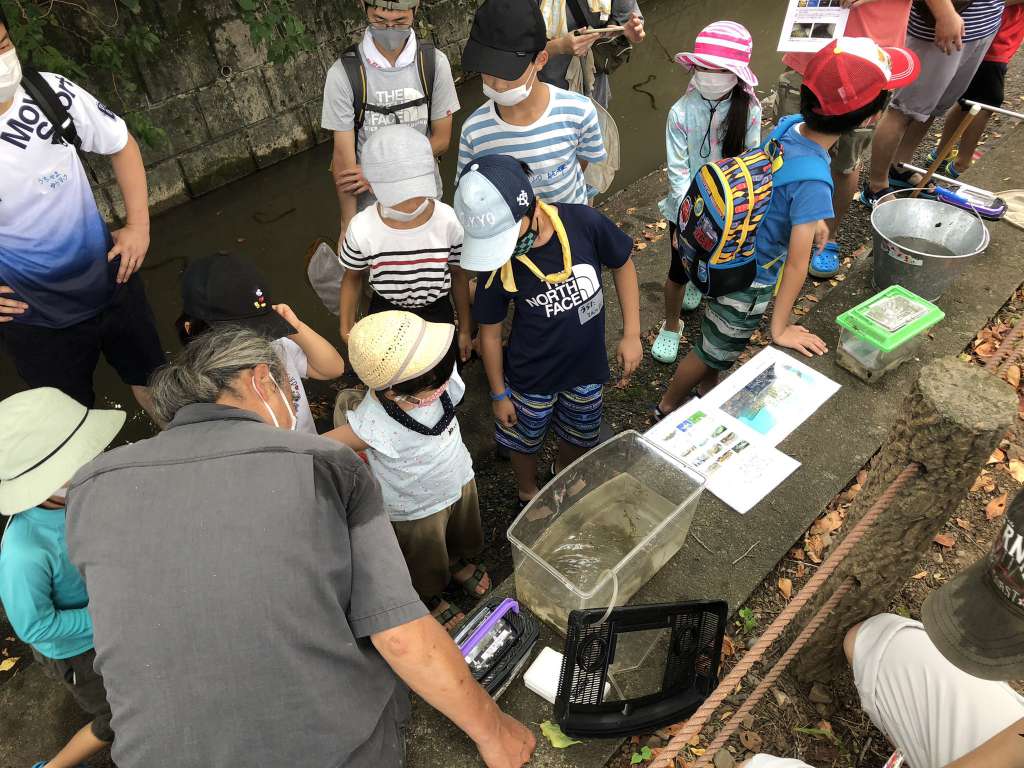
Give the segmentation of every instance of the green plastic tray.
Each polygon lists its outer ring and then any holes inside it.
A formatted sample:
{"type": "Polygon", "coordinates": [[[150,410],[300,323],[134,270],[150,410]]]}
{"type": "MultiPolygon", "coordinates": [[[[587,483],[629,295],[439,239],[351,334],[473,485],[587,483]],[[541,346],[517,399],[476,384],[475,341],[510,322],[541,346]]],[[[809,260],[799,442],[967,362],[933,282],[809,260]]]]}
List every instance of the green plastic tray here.
{"type": "Polygon", "coordinates": [[[837,317],[836,322],[858,338],[867,342],[884,352],[890,352],[932,327],[944,318],[945,314],[939,307],[898,285],[893,285],[837,317]]]}

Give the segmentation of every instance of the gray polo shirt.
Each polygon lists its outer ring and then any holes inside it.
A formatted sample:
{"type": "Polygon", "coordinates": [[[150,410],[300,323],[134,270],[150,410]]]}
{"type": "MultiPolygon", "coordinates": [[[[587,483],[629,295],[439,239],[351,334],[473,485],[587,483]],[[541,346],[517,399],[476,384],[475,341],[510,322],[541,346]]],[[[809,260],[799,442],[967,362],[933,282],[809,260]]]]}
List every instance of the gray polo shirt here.
{"type": "Polygon", "coordinates": [[[96,669],[104,678],[116,734],[111,756],[123,768],[224,768],[248,765],[324,768],[399,765],[398,721],[408,705],[404,687],[369,642],[370,635],[418,619],[428,613],[413,589],[375,480],[351,450],[325,438],[272,428],[251,412],[210,403],[184,407],[161,435],[105,453],[76,475],[67,502],[67,538],[70,555],[86,581],[95,631],[96,669]]]}

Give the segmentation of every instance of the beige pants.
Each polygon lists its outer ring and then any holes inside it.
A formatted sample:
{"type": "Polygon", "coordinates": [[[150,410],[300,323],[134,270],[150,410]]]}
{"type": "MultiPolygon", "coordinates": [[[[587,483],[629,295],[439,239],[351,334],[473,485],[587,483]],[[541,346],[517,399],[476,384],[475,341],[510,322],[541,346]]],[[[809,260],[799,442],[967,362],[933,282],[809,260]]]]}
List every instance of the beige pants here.
{"type": "Polygon", "coordinates": [[[420,597],[426,599],[443,593],[451,578],[450,563],[461,558],[470,558],[478,554],[483,546],[483,536],[475,478],[463,486],[461,498],[449,507],[424,518],[411,521],[393,522],[393,527],[411,575],[413,585],[420,597]]]}

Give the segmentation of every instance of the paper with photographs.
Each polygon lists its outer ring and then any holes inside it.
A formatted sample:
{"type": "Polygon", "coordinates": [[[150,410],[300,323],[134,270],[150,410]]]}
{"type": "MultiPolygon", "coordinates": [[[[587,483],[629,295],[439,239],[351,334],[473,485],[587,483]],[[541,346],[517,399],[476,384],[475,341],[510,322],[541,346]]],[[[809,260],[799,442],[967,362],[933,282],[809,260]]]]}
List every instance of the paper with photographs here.
{"type": "Polygon", "coordinates": [[[766,443],[757,433],[718,409],[709,407],[701,399],[695,399],[668,415],[645,434],[646,438],[667,452],[681,459],[706,477],[708,490],[740,514],[745,514],[799,467],[799,463],[766,443]]]}
{"type": "Polygon", "coordinates": [[[758,434],[768,445],[776,446],[808,418],[840,388],[839,384],[775,347],[766,347],[706,395],[702,400],[706,406],[719,408],[758,434]]]}
{"type": "Polygon", "coordinates": [[[817,52],[828,40],[843,36],[850,9],[842,7],[841,0],[789,0],[789,3],[777,51],[817,52]]]}

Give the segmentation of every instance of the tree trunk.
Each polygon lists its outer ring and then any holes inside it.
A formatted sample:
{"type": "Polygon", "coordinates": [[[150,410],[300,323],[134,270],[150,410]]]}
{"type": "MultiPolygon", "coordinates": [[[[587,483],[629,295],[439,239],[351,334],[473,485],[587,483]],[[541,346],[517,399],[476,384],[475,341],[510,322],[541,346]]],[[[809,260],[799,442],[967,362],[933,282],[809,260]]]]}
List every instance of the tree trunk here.
{"type": "Polygon", "coordinates": [[[798,658],[794,670],[801,680],[830,680],[842,665],[842,641],[846,631],[856,623],[885,610],[931,542],[967,494],[978,473],[1009,428],[1017,412],[1017,396],[1010,386],[986,371],[953,358],[941,358],[925,365],[903,406],[903,410],[873,463],[866,483],[847,513],[847,530],[862,517],[895,478],[912,461],[922,468],[897,496],[846,559],[832,579],[836,585],[851,574],[860,585],[845,597],[798,658]]]}

